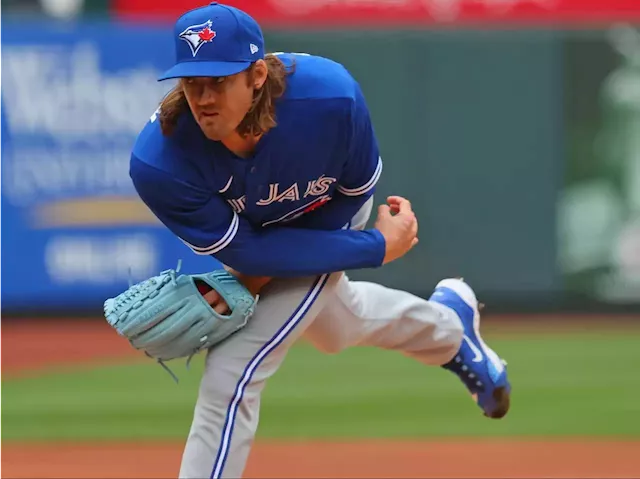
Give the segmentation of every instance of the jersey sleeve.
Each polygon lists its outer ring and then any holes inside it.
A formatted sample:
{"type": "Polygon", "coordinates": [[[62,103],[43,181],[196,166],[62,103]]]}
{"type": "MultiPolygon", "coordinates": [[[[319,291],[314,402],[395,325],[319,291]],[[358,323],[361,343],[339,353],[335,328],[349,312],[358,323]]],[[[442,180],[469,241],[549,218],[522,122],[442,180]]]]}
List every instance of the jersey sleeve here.
{"type": "Polygon", "coordinates": [[[380,156],[379,148],[368,108],[360,87],[356,87],[356,95],[351,107],[347,152],[347,157],[341,178],[338,183],[337,190],[345,196],[358,196],[362,195],[371,196],[382,173],[382,160],[380,156]]]}
{"type": "Polygon", "coordinates": [[[161,222],[197,254],[208,255],[242,273],[255,276],[292,277],[308,276],[362,268],[374,268],[380,266],[384,259],[386,246],[384,237],[378,230],[360,231],[341,230],[335,231],[317,231],[298,228],[254,228],[248,221],[237,214],[219,194],[207,191],[178,179],[168,173],[138,159],[133,155],[130,164],[130,176],[139,195],[143,201],[161,222]]]}
{"type": "Polygon", "coordinates": [[[160,221],[197,254],[207,255],[218,253],[232,241],[238,232],[239,217],[227,203],[218,195],[213,195],[205,190],[182,181],[155,167],[144,163],[133,155],[130,165],[130,174],[137,192],[143,201],[147,205],[160,221]]]}

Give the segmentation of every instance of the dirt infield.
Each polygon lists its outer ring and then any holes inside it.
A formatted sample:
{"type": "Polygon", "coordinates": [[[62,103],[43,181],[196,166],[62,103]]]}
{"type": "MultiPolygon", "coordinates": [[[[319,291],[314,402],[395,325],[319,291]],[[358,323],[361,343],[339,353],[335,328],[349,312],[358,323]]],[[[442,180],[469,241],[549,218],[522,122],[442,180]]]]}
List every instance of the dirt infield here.
{"type": "MultiPolygon", "coordinates": [[[[52,318],[38,320],[32,319],[8,319],[2,318],[2,374],[7,377],[35,373],[47,368],[76,367],[80,362],[87,365],[118,361],[130,361],[141,356],[103,320],[60,319],[52,318]]],[[[639,316],[593,317],[581,317],[579,321],[566,321],[566,316],[560,317],[547,316],[531,319],[522,316],[517,318],[509,317],[493,317],[483,322],[483,330],[495,334],[542,334],[551,331],[555,334],[570,334],[577,330],[583,331],[587,330],[640,329],[640,320],[639,316]]]]}
{"type": "MultiPolygon", "coordinates": [[[[444,442],[284,443],[257,444],[250,458],[245,478],[477,478],[482,477],[507,478],[640,478],[639,443],[608,442],[444,442]]],[[[182,445],[107,444],[103,445],[45,445],[3,445],[2,469],[4,478],[162,478],[177,477],[182,445]]]]}
{"type": "Polygon", "coordinates": [[[96,363],[129,360],[141,356],[104,321],[90,320],[40,319],[12,319],[7,321],[3,317],[2,324],[2,371],[3,377],[36,373],[48,368],[75,367],[80,363],[89,365],[96,363]]]}
{"type": "MultiPolygon", "coordinates": [[[[474,478],[483,477],[506,478],[640,478],[640,442],[590,441],[581,439],[576,441],[448,440],[433,442],[398,442],[366,441],[354,443],[324,442],[273,442],[256,444],[249,462],[245,478],[354,478],[359,477],[382,478],[474,478]]],[[[106,443],[91,444],[48,443],[36,444],[2,443],[2,478],[154,478],[177,477],[183,444],[106,443]]],[[[78,321],[49,320],[37,322],[25,320],[2,322],[2,372],[5,377],[37,373],[47,368],[76,367],[79,361],[86,367],[107,362],[132,360],[140,355],[102,321],[78,321]]],[[[517,329],[516,324],[506,326],[507,331],[517,329]]],[[[534,329],[539,332],[541,327],[538,323],[534,329]]]]}

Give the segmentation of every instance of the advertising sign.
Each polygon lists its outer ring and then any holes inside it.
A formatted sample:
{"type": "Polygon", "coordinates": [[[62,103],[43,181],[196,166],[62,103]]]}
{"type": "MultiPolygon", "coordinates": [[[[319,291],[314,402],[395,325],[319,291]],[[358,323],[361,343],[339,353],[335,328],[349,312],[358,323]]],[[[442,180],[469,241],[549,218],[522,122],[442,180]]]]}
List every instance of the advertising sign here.
{"type": "MultiPolygon", "coordinates": [[[[288,27],[331,27],[358,26],[383,27],[439,25],[484,24],[528,24],[582,23],[589,24],[596,22],[604,23],[623,20],[640,20],[640,3],[636,0],[227,0],[228,4],[235,6],[249,13],[265,26],[288,27]]],[[[172,21],[187,10],[207,4],[197,0],[187,0],[180,2],[169,0],[114,0],[115,16],[124,19],[136,19],[148,17],[165,18],[172,21]]]]}
{"type": "Polygon", "coordinates": [[[2,308],[99,307],[107,296],[121,292],[131,280],[138,281],[173,267],[183,258],[185,271],[213,269],[218,264],[211,258],[197,257],[158,222],[138,198],[128,175],[128,162],[133,141],[171,84],[156,82],[157,75],[171,62],[172,45],[170,33],[165,30],[138,28],[119,28],[106,24],[90,24],[80,27],[54,27],[39,22],[36,34],[27,34],[20,26],[3,25],[2,80],[2,308]]]}
{"type": "Polygon", "coordinates": [[[565,48],[565,126],[568,155],[563,190],[560,197],[558,221],[560,266],[567,290],[583,296],[607,302],[637,302],[640,297],[640,32],[629,26],[620,26],[604,32],[594,32],[590,38],[583,37],[567,40],[565,48]]]}

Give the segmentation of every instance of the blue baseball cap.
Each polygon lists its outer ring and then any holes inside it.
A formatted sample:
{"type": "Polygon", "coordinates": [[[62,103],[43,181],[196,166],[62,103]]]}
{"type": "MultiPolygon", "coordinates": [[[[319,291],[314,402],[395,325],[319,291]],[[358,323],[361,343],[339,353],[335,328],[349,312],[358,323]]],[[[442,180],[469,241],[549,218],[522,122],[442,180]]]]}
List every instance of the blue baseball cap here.
{"type": "Polygon", "coordinates": [[[159,77],[159,81],[173,78],[190,77],[215,77],[232,75],[247,69],[253,62],[264,58],[264,39],[261,29],[255,20],[246,13],[236,8],[215,2],[187,12],[178,19],[174,27],[176,60],[174,66],[159,77]]]}

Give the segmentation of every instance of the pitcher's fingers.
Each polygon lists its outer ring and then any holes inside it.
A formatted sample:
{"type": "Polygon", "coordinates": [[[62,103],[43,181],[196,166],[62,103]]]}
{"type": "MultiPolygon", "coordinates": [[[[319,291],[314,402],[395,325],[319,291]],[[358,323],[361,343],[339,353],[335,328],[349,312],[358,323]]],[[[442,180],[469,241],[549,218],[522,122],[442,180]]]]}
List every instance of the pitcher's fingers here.
{"type": "Polygon", "coordinates": [[[221,314],[227,314],[230,312],[229,308],[227,304],[224,300],[220,299],[220,301],[215,305],[213,309],[218,313],[221,314]]]}
{"type": "Polygon", "coordinates": [[[399,207],[402,202],[409,201],[404,198],[399,196],[391,196],[387,197],[387,204],[393,209],[391,210],[397,212],[399,211],[399,207]]]}
{"type": "Polygon", "coordinates": [[[390,216],[390,207],[387,205],[383,204],[378,207],[378,215],[379,217],[383,217],[390,216]]]}
{"type": "Polygon", "coordinates": [[[219,293],[215,290],[210,290],[212,291],[209,291],[205,294],[203,296],[207,303],[213,306],[214,305],[218,303],[220,299],[220,297],[219,293]]]}
{"type": "Polygon", "coordinates": [[[398,202],[399,214],[409,214],[413,215],[411,204],[407,199],[401,198],[402,199],[398,202]]]}
{"type": "Polygon", "coordinates": [[[394,204],[398,204],[403,198],[399,196],[392,195],[387,197],[387,204],[391,205],[394,204]]]}
{"type": "Polygon", "coordinates": [[[411,228],[411,232],[413,236],[417,236],[418,230],[418,228],[417,221],[414,221],[412,226],[411,228]]]}
{"type": "Polygon", "coordinates": [[[403,197],[398,195],[391,195],[387,197],[387,203],[398,203],[401,201],[403,201],[407,199],[403,197]]]}

